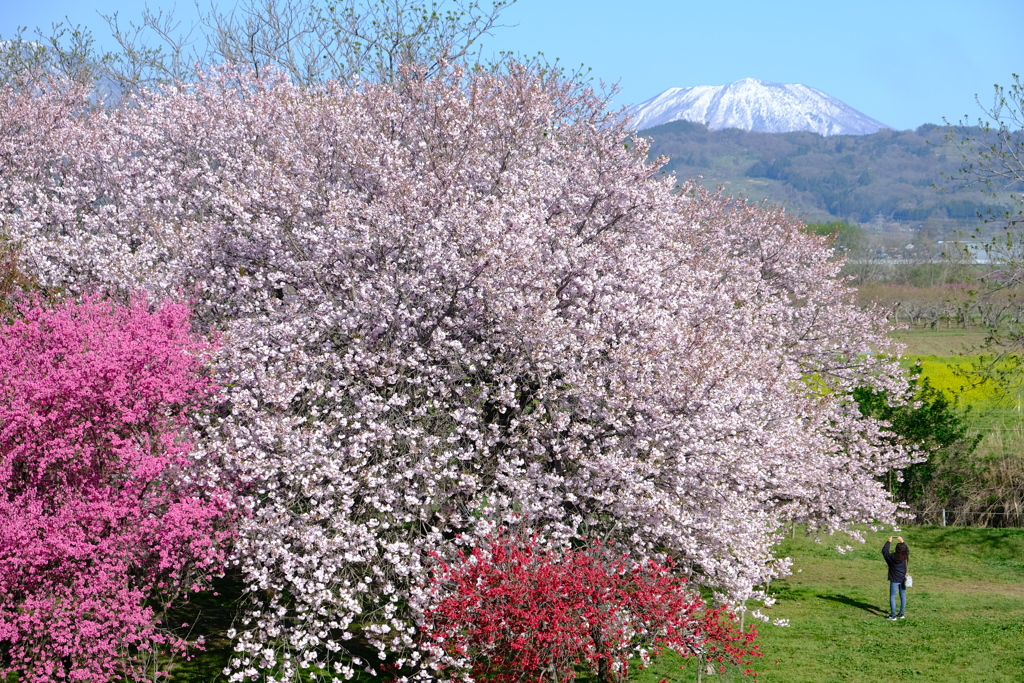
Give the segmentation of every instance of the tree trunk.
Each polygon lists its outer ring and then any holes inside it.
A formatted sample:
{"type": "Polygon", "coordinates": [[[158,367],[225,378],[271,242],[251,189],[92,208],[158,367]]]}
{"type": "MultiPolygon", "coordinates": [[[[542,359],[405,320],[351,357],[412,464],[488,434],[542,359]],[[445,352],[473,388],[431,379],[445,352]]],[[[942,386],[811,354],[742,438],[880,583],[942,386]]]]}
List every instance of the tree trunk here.
{"type": "Polygon", "coordinates": [[[596,683],[612,683],[610,667],[607,653],[600,628],[594,626],[592,630],[592,637],[594,641],[595,648],[595,652],[597,656],[597,668],[596,683]]]}

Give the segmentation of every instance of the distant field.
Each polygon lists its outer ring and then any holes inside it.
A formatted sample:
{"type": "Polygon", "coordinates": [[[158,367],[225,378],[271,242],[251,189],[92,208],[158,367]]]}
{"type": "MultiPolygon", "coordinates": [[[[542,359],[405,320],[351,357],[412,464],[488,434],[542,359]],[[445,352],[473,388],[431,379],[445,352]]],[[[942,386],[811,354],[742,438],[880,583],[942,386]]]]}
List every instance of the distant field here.
{"type": "MultiPolygon", "coordinates": [[[[907,367],[920,363],[922,377],[927,378],[933,387],[947,392],[953,398],[959,395],[962,405],[972,405],[977,412],[998,412],[1008,408],[1016,408],[1019,399],[1018,392],[997,380],[982,380],[977,371],[984,363],[985,358],[993,358],[993,347],[986,346],[987,332],[981,329],[917,329],[896,330],[891,336],[904,344],[903,358],[907,367]]],[[[1003,360],[996,366],[1002,370],[1012,370],[1014,375],[1019,369],[1013,360],[1003,360]]]]}
{"type": "MultiPolygon", "coordinates": [[[[998,683],[1022,680],[1024,673],[1024,529],[913,527],[901,533],[911,546],[911,571],[916,585],[908,590],[908,619],[891,623],[884,618],[889,605],[885,566],[879,551],[888,534],[867,534],[868,542],[841,556],[834,548],[840,541],[819,545],[800,535],[784,542],[778,554],[794,557],[796,574],[771,586],[779,601],[765,612],[773,619],[790,619],[791,627],[759,626],[759,640],[764,655],[754,666],[762,683],[811,683],[917,681],[932,683],[960,683],[967,681],[998,683]]],[[[697,680],[694,662],[679,670],[680,661],[665,659],[633,678],[640,683],[656,683],[666,677],[670,683],[683,683],[697,680]]],[[[736,671],[724,677],[704,676],[704,682],[745,680],[736,671]]]]}
{"type": "MultiPolygon", "coordinates": [[[[942,390],[952,399],[957,400],[960,406],[971,410],[968,418],[971,429],[983,435],[976,454],[983,460],[993,457],[1010,457],[1016,461],[1024,451],[1024,388],[1016,383],[1006,383],[996,380],[982,380],[975,374],[981,357],[968,355],[909,355],[904,358],[908,367],[918,362],[921,374],[934,388],[942,390]]],[[[1014,377],[1021,371],[1012,360],[1000,363],[997,367],[1014,377]]],[[[937,337],[925,342],[941,343],[942,337],[937,337]]],[[[927,344],[917,344],[919,349],[927,344]]]]}
{"type": "Polygon", "coordinates": [[[906,345],[905,355],[913,356],[942,356],[975,355],[984,345],[987,335],[986,331],[979,329],[970,329],[952,328],[950,329],[914,329],[900,330],[895,332],[891,335],[906,345]]]}
{"type": "Polygon", "coordinates": [[[918,365],[922,378],[926,378],[933,387],[947,392],[951,399],[959,398],[962,405],[973,406],[975,410],[984,411],[1004,408],[1012,399],[1011,390],[1001,382],[986,379],[976,373],[980,365],[980,358],[970,356],[943,356],[929,355],[911,356],[905,356],[907,367],[918,365]]]}

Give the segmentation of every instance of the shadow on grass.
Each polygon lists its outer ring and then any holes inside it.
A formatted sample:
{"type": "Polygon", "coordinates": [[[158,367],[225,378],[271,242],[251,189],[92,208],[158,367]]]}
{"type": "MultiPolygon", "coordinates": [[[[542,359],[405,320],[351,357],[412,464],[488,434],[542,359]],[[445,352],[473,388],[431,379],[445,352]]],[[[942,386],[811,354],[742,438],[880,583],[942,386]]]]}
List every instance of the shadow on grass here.
{"type": "Polygon", "coordinates": [[[836,602],[863,610],[872,614],[885,616],[887,612],[878,608],[874,605],[856,600],[844,595],[826,595],[822,594],[817,597],[826,600],[836,602]]]}

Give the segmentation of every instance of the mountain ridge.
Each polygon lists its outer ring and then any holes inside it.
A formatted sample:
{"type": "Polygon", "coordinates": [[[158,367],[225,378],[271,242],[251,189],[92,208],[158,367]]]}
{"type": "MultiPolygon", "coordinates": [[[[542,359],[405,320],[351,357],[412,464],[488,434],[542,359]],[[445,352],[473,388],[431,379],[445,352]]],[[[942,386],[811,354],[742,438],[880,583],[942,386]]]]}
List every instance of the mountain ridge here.
{"type": "MultiPolygon", "coordinates": [[[[674,174],[679,181],[694,178],[710,190],[723,185],[726,194],[754,201],[768,200],[811,222],[845,221],[881,230],[902,229],[925,229],[936,235],[949,235],[959,230],[971,230],[980,223],[978,215],[1007,208],[999,199],[980,193],[976,187],[952,181],[963,161],[959,151],[947,138],[948,128],[929,123],[905,132],[885,129],[873,134],[824,136],[809,132],[765,133],[736,129],[712,130],[703,124],[681,120],[644,130],[641,135],[651,140],[650,159],[663,158],[662,171],[674,174]]],[[[970,127],[959,132],[986,140],[984,130],[970,127]]]]}

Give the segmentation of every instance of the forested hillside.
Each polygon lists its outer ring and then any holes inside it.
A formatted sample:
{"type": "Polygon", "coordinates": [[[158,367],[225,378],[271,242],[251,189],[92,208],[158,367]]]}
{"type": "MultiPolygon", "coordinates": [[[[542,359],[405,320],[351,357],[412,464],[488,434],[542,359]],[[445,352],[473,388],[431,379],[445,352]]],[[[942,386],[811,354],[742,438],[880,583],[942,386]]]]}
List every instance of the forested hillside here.
{"type": "Polygon", "coordinates": [[[641,131],[653,140],[650,155],[670,157],[665,169],[683,179],[699,176],[706,187],[725,185],[727,193],[780,204],[809,221],[840,220],[883,228],[923,228],[936,235],[977,225],[977,213],[993,206],[977,187],[957,188],[943,178],[956,173],[963,157],[945,139],[946,128],[928,124],[909,131],[884,130],[870,135],[823,136],[809,132],[761,133],[734,129],[710,130],[703,124],[678,121],[641,131]]]}

